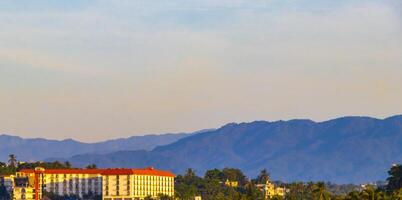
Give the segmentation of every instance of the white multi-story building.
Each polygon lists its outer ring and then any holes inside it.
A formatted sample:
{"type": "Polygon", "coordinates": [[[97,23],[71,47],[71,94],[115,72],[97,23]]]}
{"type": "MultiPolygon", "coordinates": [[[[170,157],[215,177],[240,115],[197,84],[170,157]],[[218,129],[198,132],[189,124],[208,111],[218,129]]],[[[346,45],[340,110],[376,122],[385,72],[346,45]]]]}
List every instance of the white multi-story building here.
{"type": "MultiPolygon", "coordinates": [[[[82,198],[86,195],[99,195],[105,200],[132,200],[143,199],[146,197],[157,197],[160,195],[174,196],[174,174],[167,171],[157,170],[151,167],[144,169],[48,169],[38,168],[34,170],[22,170],[17,173],[17,177],[22,178],[26,177],[26,187],[15,187],[14,191],[22,196],[28,196],[37,200],[41,199],[42,195],[46,192],[61,196],[68,195],[76,195],[82,198]],[[31,191],[29,195],[21,192],[31,191]]],[[[21,199],[18,196],[16,200],[21,199]]]]}
{"type": "MultiPolygon", "coordinates": [[[[40,181],[41,187],[42,190],[51,193],[62,196],[65,195],[78,195],[80,198],[87,194],[101,195],[102,189],[102,176],[101,174],[103,170],[93,169],[47,169],[42,172],[42,177],[40,181]]],[[[23,170],[19,173],[31,174],[35,174],[35,170],[23,170]]]]}
{"type": "Polygon", "coordinates": [[[103,177],[103,196],[102,194],[104,200],[130,200],[143,199],[146,197],[151,197],[155,198],[159,196],[159,195],[174,196],[174,175],[170,172],[158,170],[151,168],[144,169],[119,169],[107,170],[102,173],[103,177]]]}

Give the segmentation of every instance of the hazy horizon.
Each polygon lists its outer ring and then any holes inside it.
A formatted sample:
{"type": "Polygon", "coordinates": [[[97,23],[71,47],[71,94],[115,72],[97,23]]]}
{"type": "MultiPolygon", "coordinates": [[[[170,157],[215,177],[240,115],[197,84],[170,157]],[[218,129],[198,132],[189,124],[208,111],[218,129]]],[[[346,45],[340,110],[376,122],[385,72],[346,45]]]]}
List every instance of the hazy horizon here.
{"type": "Polygon", "coordinates": [[[300,118],[321,121],[344,116],[366,116],[384,118],[402,113],[402,2],[397,0],[324,0],[319,2],[311,0],[257,0],[187,1],[181,0],[131,1],[77,0],[56,2],[48,0],[30,1],[6,1],[0,2],[0,121],[0,134],[9,134],[28,138],[73,139],[89,142],[147,134],[186,132],[208,128],[216,128],[231,122],[245,122],[259,120],[273,121],[300,118]]]}
{"type": "Polygon", "coordinates": [[[337,119],[345,117],[365,117],[374,118],[379,120],[383,120],[389,118],[398,116],[402,116],[402,114],[396,114],[398,115],[393,115],[386,117],[378,118],[378,117],[358,115],[351,116],[339,116],[334,118],[330,118],[325,120],[320,121],[307,118],[299,118],[287,119],[269,120],[259,119],[251,121],[233,122],[227,122],[217,127],[206,127],[203,129],[184,131],[171,132],[149,133],[142,133],[120,137],[120,136],[111,137],[98,140],[90,141],[84,141],[79,139],[73,138],[54,138],[44,137],[34,136],[26,137],[11,133],[1,133],[0,131],[0,135],[15,136],[20,137],[24,139],[40,139],[57,140],[59,141],[72,139],[73,140],[85,143],[92,143],[103,142],[109,140],[122,139],[131,137],[136,136],[162,135],[171,134],[189,134],[198,132],[203,131],[217,129],[222,127],[228,124],[235,123],[239,124],[240,123],[251,123],[257,121],[261,121],[276,122],[280,121],[301,120],[311,120],[317,123],[320,123],[337,119]]]}

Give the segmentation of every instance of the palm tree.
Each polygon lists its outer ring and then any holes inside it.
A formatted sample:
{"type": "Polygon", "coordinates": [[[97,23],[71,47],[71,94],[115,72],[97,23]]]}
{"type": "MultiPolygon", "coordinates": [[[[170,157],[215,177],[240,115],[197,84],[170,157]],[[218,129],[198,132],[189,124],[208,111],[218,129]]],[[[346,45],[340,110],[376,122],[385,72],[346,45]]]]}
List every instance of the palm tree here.
{"type": "Polygon", "coordinates": [[[261,170],[261,171],[257,178],[257,183],[259,184],[263,184],[267,183],[268,180],[269,182],[270,176],[267,170],[265,169],[261,170]]]}
{"type": "Polygon", "coordinates": [[[400,189],[399,190],[394,192],[393,197],[395,199],[402,199],[402,188],[400,189]]]}
{"type": "Polygon", "coordinates": [[[8,159],[9,166],[13,167],[13,168],[17,167],[17,159],[15,155],[14,154],[10,154],[9,157],[9,161],[8,159]]]}
{"type": "Polygon", "coordinates": [[[355,191],[351,191],[353,192],[348,193],[346,197],[346,199],[351,200],[360,200],[360,197],[359,192],[355,191]]]}
{"type": "Polygon", "coordinates": [[[325,200],[327,199],[326,190],[325,184],[322,182],[318,182],[315,186],[314,190],[312,191],[318,195],[318,199],[321,200],[325,200]]]}
{"type": "Polygon", "coordinates": [[[192,168],[188,168],[190,169],[187,169],[185,176],[185,177],[190,178],[191,178],[195,177],[195,173],[193,169],[192,168]]]}
{"type": "Polygon", "coordinates": [[[370,185],[369,186],[365,186],[367,187],[362,191],[362,196],[364,199],[371,200],[375,200],[376,198],[376,192],[374,187],[370,185]]]}
{"type": "Polygon", "coordinates": [[[97,169],[97,165],[95,164],[91,164],[86,167],[88,169],[97,169]]]}
{"type": "Polygon", "coordinates": [[[387,179],[388,183],[387,187],[388,191],[393,192],[402,188],[402,165],[396,165],[396,164],[392,166],[392,167],[388,172],[389,176],[387,179]]]}
{"type": "Polygon", "coordinates": [[[65,168],[71,168],[72,166],[70,162],[66,161],[65,164],[64,162],[65,168]]]}

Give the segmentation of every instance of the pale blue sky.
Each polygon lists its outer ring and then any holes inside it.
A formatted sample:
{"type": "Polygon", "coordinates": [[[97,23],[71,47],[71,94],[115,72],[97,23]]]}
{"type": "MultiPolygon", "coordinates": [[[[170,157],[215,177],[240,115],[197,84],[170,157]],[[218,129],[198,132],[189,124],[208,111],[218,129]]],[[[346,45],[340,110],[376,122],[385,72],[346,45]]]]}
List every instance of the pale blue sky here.
{"type": "Polygon", "coordinates": [[[306,0],[203,0],[171,0],[167,1],[131,0],[97,1],[93,0],[47,1],[11,1],[0,1],[0,132],[26,137],[71,138],[87,141],[96,141],[110,138],[157,133],[191,131],[206,128],[218,127],[229,122],[309,118],[319,121],[346,115],[368,115],[381,118],[402,113],[402,2],[397,0],[324,0],[320,1],[306,0]]]}

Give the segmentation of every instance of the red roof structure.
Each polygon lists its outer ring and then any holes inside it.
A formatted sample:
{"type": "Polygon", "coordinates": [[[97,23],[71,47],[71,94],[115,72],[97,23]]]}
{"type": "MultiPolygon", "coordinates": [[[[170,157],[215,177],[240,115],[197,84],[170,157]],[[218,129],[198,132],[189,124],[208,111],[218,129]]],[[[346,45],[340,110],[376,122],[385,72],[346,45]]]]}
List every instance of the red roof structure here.
{"type": "Polygon", "coordinates": [[[36,172],[32,169],[23,169],[18,172],[27,173],[34,173],[36,172]]]}
{"type": "MultiPolygon", "coordinates": [[[[47,169],[43,171],[43,174],[101,174],[103,170],[99,169],[47,169]]],[[[20,172],[27,173],[35,173],[35,170],[31,169],[22,169],[24,170],[20,170],[20,172]]]]}
{"type": "MultiPolygon", "coordinates": [[[[123,168],[109,169],[47,169],[42,172],[45,174],[91,174],[110,175],[148,175],[161,176],[174,177],[176,176],[172,173],[173,172],[154,169],[153,167],[148,167],[150,168],[140,169],[127,169],[123,168]]],[[[20,170],[20,172],[27,173],[35,173],[35,170],[29,169],[22,169],[24,170],[20,170]]]]}
{"type": "Polygon", "coordinates": [[[172,172],[160,170],[157,170],[153,168],[147,168],[143,169],[105,169],[102,173],[102,175],[147,175],[162,176],[173,177],[175,176],[172,172]]]}

